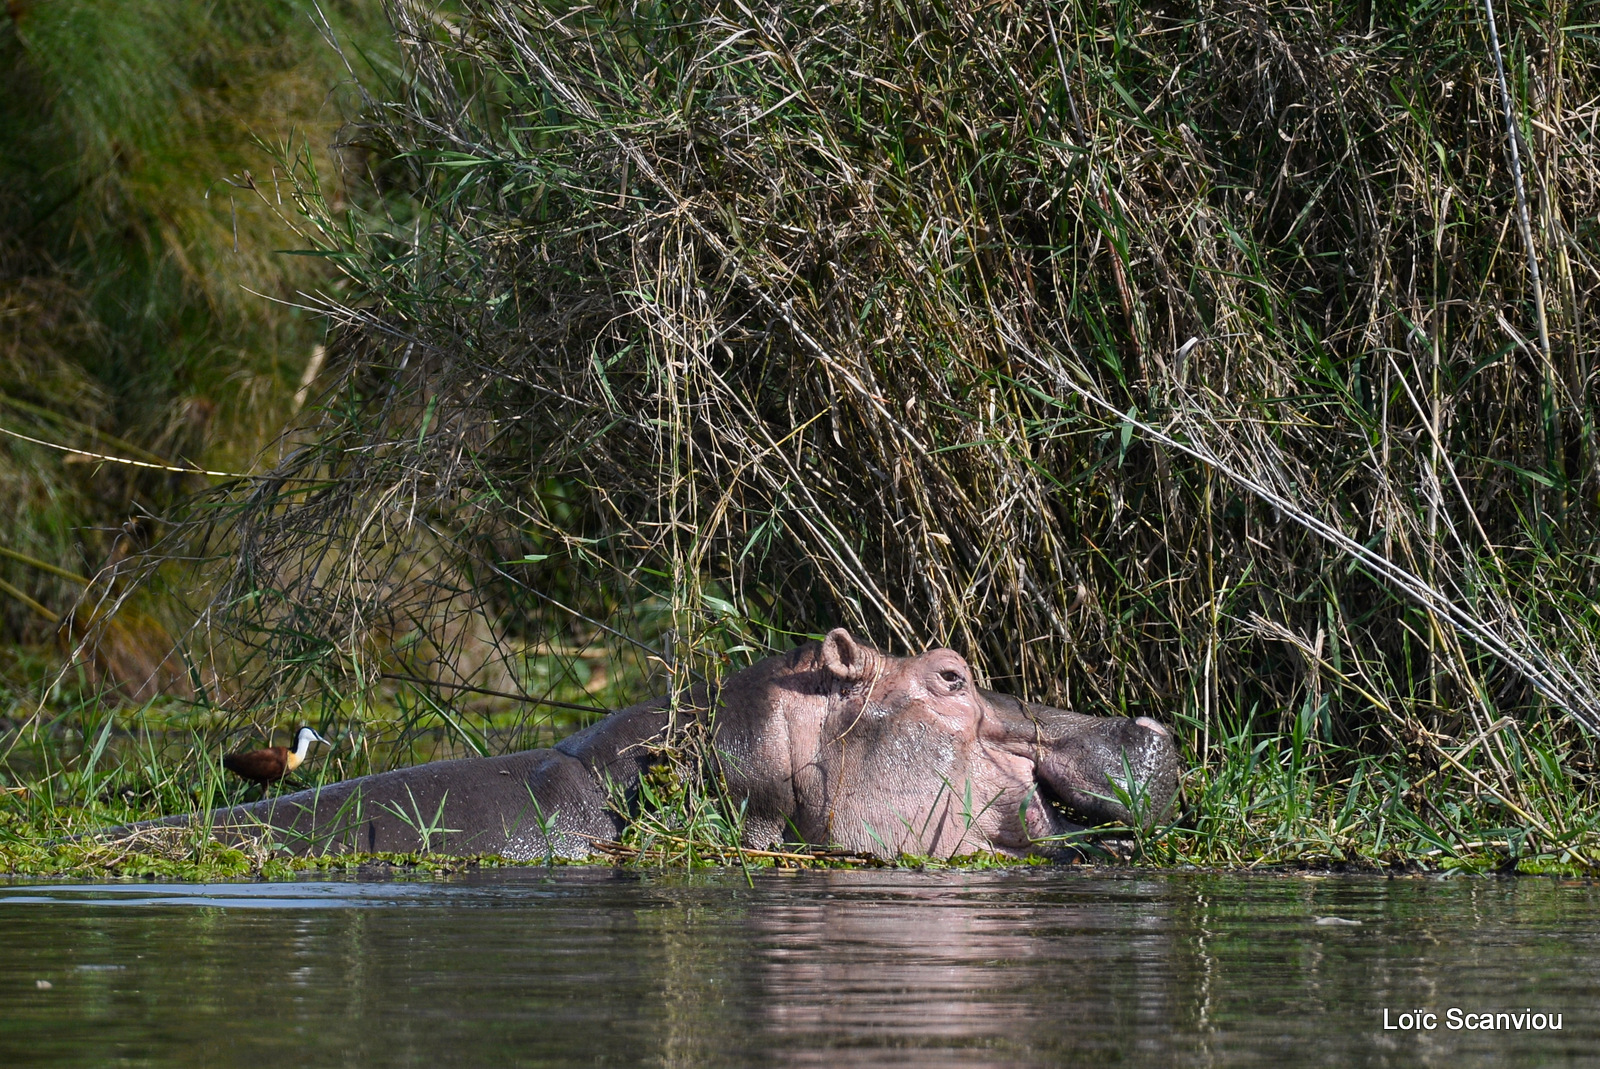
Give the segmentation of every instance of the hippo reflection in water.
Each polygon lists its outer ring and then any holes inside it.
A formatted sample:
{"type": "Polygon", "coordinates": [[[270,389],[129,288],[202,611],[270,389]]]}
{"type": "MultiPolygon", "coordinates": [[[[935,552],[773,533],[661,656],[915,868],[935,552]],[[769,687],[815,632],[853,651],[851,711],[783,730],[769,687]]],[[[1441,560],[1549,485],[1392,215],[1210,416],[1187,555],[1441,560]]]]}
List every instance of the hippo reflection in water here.
{"type": "MultiPolygon", "coordinates": [[[[1044,840],[1093,824],[1134,820],[1117,795],[1147,798],[1146,820],[1166,812],[1176,792],[1178,765],[1170,734],[1153,720],[1086,716],[979,689],[963,656],[945,648],[906,658],[883,654],[836,628],[824,638],[734,673],[715,691],[698,688],[676,714],[707,721],[732,801],[745,804],[744,845],[755,848],[797,842],[880,855],[916,854],[944,858],[982,850],[1024,855],[1044,840]]],[[[359,778],[211,813],[213,833],[234,838],[274,828],[278,840],[296,852],[409,852],[426,849],[460,855],[497,854],[510,858],[587,857],[596,840],[615,840],[626,824],[613,799],[635,800],[640,778],[658,758],[670,716],[665,698],[621,710],[549,747],[502,756],[443,761],[359,778]]],[[[183,824],[188,816],[151,823],[183,824]]]]}

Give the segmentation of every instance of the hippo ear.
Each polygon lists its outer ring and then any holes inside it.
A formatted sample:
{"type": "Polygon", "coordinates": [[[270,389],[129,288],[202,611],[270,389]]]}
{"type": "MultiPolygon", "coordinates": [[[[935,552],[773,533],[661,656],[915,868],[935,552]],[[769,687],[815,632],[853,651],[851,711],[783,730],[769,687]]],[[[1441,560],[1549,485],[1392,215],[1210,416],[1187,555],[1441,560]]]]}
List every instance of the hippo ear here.
{"type": "Polygon", "coordinates": [[[841,680],[857,681],[867,676],[872,650],[859,644],[844,628],[835,628],[827,634],[822,646],[822,661],[830,673],[841,680]]]}

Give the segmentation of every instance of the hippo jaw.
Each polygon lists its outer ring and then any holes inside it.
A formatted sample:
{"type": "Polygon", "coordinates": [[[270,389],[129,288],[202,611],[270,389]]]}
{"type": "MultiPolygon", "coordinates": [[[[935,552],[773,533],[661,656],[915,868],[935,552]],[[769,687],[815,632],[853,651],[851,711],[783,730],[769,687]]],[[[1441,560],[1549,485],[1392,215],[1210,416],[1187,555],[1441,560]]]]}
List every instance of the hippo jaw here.
{"type": "MultiPolygon", "coordinates": [[[[1038,751],[1035,767],[1041,795],[1063,824],[1075,819],[1088,826],[1108,823],[1147,829],[1169,813],[1178,789],[1178,760],[1171,733],[1150,717],[1127,718],[1091,718],[1068,737],[1038,751]]],[[[1029,707],[1037,714],[1049,707],[1029,707]]],[[[1049,708],[1051,714],[1071,716],[1049,708]]]]}
{"type": "Polygon", "coordinates": [[[1166,816],[1177,793],[1179,761],[1170,731],[1151,718],[1099,717],[1070,712],[985,690],[980,693],[993,717],[984,732],[1001,746],[1030,760],[1040,813],[1030,815],[1041,831],[1030,829],[1035,839],[1075,832],[1099,824],[1150,825],[1166,816]],[[1134,804],[1135,813],[1121,800],[1125,797],[1134,804]]]}

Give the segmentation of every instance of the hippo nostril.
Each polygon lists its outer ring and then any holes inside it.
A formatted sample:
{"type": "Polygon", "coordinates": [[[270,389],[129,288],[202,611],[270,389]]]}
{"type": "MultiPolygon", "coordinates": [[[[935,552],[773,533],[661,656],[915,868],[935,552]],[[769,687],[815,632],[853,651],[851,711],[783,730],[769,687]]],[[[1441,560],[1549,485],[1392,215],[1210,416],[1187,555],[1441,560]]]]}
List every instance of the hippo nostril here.
{"type": "Polygon", "coordinates": [[[1165,727],[1158,722],[1148,717],[1140,717],[1136,718],[1135,723],[1162,736],[1168,736],[1169,732],[1165,727]]]}

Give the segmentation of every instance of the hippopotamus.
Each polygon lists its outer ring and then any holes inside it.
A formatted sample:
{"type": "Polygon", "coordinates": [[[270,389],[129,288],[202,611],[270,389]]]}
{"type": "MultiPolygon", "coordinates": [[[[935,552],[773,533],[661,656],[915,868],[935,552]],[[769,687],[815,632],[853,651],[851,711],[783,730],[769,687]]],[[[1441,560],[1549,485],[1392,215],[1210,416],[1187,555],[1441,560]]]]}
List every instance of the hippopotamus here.
{"type": "Polygon", "coordinates": [[[270,829],[279,843],[299,853],[435,851],[459,855],[494,854],[516,859],[588,857],[596,842],[618,839],[637,806],[641,780],[658,761],[671,733],[695,725],[709,741],[715,775],[743,817],[743,845],[809,844],[892,858],[910,854],[944,859],[981,850],[1014,855],[1048,851],[1052,840],[1094,824],[1157,820],[1170,806],[1177,790],[1178,762],[1170,732],[1151,718],[1094,717],[1028,702],[979,687],[965,658],[949,648],[901,658],[873,649],[842,629],[731,674],[717,687],[698,686],[674,706],[660,698],[618,711],[550,747],[499,756],[433,762],[213,811],[206,818],[172,817],[153,823],[180,824],[203,818],[215,836],[242,838],[270,829]],[[1141,799],[1132,813],[1120,799],[1141,799]]]}

